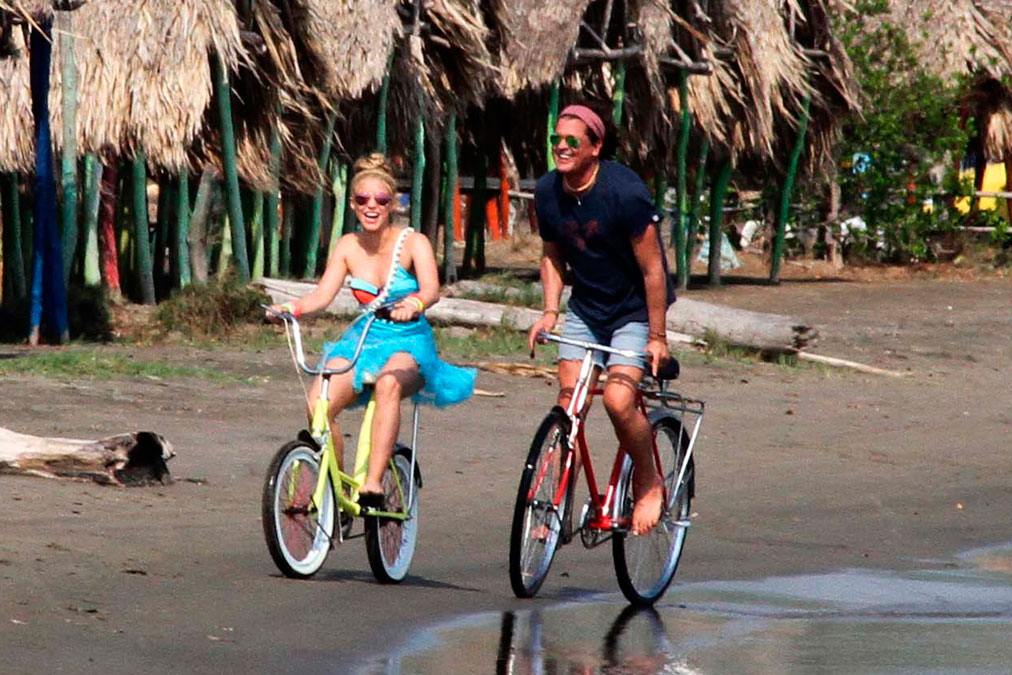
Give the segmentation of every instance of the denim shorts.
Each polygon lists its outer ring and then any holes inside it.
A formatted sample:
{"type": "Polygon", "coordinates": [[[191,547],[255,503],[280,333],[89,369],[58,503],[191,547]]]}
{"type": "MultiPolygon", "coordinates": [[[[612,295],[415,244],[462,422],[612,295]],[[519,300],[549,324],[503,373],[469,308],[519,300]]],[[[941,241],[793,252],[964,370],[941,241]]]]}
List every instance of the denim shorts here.
{"type": "MultiPolygon", "coordinates": [[[[606,331],[594,330],[580,317],[571,310],[566,313],[566,318],[562,333],[565,338],[606,345],[613,348],[643,353],[648,342],[650,325],[646,322],[630,322],[618,328],[609,336],[606,331]]],[[[647,363],[641,358],[630,358],[625,356],[595,351],[593,355],[594,363],[600,368],[615,365],[627,365],[644,369],[647,363]]],[[[586,350],[580,347],[559,343],[559,360],[569,360],[582,361],[586,350]]]]}

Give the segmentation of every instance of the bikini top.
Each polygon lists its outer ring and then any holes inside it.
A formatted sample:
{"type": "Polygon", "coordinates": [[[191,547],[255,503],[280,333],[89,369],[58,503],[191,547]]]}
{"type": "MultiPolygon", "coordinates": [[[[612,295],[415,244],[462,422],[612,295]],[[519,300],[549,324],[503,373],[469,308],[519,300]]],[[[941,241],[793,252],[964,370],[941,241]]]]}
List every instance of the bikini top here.
{"type": "Polygon", "coordinates": [[[379,287],[365,280],[355,277],[350,277],[349,284],[353,295],[362,307],[363,311],[370,311],[380,306],[392,297],[396,298],[418,291],[418,281],[400,263],[400,256],[406,236],[414,230],[409,227],[402,231],[395,243],[390,266],[384,285],[379,287]]]}

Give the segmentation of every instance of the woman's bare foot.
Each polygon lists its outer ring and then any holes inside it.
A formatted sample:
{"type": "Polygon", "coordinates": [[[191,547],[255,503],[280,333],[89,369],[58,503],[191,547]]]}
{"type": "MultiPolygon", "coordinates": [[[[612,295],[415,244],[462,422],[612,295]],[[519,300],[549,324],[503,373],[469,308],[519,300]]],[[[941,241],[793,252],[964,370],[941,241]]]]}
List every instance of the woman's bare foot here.
{"type": "Polygon", "coordinates": [[[646,534],[660,521],[663,503],[663,487],[660,477],[655,474],[642,485],[637,480],[634,490],[636,497],[632,515],[630,531],[634,535],[646,534]]]}

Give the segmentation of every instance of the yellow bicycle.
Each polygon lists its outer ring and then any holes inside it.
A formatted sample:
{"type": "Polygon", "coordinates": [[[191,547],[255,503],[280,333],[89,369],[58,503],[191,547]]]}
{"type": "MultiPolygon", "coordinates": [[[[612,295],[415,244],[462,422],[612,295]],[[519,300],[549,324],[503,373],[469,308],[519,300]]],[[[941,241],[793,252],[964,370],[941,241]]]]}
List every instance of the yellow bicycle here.
{"type": "Polygon", "coordinates": [[[365,479],[371,446],[371,430],[376,401],[370,398],[360,430],[353,472],[347,475],[339,467],[330,430],[328,393],[331,376],[348,372],[356,363],[373,322],[386,306],[358,317],[366,322],[350,363],[336,369],[308,366],[305,359],[298,320],[290,313],[278,313],[266,308],[284,322],[296,363],[305,374],[322,377],[321,392],[315,405],[310,429],[301,431],[296,438],[280,448],[271,461],[262,491],[262,524],[269,553],[281,572],[292,578],[310,578],[322,567],[331,549],[346,539],[364,536],[370,567],[376,579],[384,583],[397,583],[405,578],[412,560],[418,536],[419,510],[419,492],[422,482],[416,456],[419,416],[418,405],[414,405],[411,446],[398,443],[383,477],[384,503],[382,510],[359,505],[358,492],[365,479]],[[364,518],[364,533],[357,535],[351,534],[357,517],[364,518]]]}

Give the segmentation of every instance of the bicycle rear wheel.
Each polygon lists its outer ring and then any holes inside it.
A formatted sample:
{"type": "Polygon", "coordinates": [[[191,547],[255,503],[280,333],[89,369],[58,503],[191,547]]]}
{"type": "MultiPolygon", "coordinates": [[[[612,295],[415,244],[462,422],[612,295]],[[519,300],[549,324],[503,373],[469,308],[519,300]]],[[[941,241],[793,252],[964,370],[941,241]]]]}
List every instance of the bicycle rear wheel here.
{"type": "Polygon", "coordinates": [[[418,536],[419,514],[419,491],[421,487],[417,465],[415,475],[411,477],[411,450],[401,445],[393,456],[390,467],[385,471],[382,479],[385,501],[384,510],[388,512],[404,512],[404,500],[409,499],[409,492],[413,495],[406,511],[406,519],[371,517],[365,518],[365,542],[370,566],[375,578],[382,583],[397,583],[405,579],[413,557],[418,536]]]}
{"type": "Polygon", "coordinates": [[[529,598],[535,595],[546,577],[561,538],[566,517],[571,508],[575,475],[571,473],[565,496],[559,494],[569,450],[568,443],[569,421],[562,408],[555,408],[546,416],[534,437],[521,478],[515,503],[510,542],[509,573],[512,589],[517,597],[529,598]]]}
{"type": "Polygon", "coordinates": [[[262,524],[269,553],[281,572],[292,578],[308,578],[317,572],[323,564],[331,548],[335,514],[335,504],[331,485],[325,490],[321,504],[313,504],[313,494],[317,485],[320,468],[319,456],[313,447],[300,439],[288,443],[275,454],[267,474],[262,492],[261,509],[262,524]]]}
{"type": "MultiPolygon", "coordinates": [[[[678,475],[688,449],[689,439],[680,421],[673,417],[664,417],[654,421],[652,426],[660,461],[659,469],[664,483],[667,498],[658,524],[646,535],[632,536],[625,532],[617,533],[613,540],[613,559],[619,585],[627,600],[636,605],[650,605],[663,595],[674,576],[683,549],[690,504],[690,487],[693,477],[691,463],[679,483],[678,475]]],[[[627,519],[631,517],[634,502],[633,487],[633,462],[627,457],[616,491],[619,518],[627,519]]]]}

